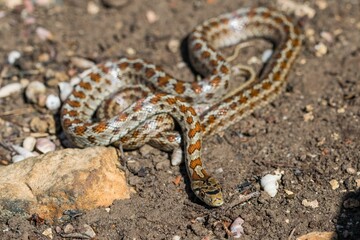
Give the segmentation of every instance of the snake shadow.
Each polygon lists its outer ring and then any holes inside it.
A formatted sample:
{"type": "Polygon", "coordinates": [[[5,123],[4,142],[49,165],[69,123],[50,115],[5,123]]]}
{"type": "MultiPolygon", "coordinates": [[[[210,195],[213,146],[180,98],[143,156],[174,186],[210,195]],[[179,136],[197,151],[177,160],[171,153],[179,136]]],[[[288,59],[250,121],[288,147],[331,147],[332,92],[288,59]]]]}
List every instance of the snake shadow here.
{"type": "Polygon", "coordinates": [[[347,193],[341,200],[341,206],[337,218],[335,222],[335,227],[338,239],[339,240],[347,239],[354,240],[360,240],[360,188],[356,191],[347,193]]]}

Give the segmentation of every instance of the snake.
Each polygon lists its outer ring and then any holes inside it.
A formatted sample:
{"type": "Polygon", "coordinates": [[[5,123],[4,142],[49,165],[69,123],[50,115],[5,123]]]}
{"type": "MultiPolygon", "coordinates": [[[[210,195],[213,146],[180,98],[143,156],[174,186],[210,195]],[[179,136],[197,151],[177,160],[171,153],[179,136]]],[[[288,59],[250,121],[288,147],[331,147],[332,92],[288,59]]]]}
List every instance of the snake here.
{"type": "Polygon", "coordinates": [[[301,27],[298,23],[294,23],[290,17],[278,11],[264,7],[243,8],[208,19],[194,28],[187,38],[190,63],[202,78],[191,82],[177,79],[155,64],[139,58],[122,57],[117,60],[99,64],[80,74],[78,83],[63,104],[60,115],[62,127],[68,139],[76,146],[82,148],[101,145],[118,145],[126,149],[135,149],[150,141],[174,150],[180,143],[191,187],[196,197],[210,207],[218,207],[224,204],[223,191],[220,182],[206,171],[202,155],[203,138],[218,133],[274,100],[286,86],[288,72],[300,50],[303,39],[301,27]],[[219,49],[236,45],[255,39],[265,39],[273,44],[273,54],[253,83],[233,90],[229,84],[232,74],[231,66],[219,49]],[[134,101],[112,116],[101,118],[94,116],[98,109],[117,91],[134,96],[134,101]],[[174,123],[178,125],[180,131],[173,130],[174,123]]]}

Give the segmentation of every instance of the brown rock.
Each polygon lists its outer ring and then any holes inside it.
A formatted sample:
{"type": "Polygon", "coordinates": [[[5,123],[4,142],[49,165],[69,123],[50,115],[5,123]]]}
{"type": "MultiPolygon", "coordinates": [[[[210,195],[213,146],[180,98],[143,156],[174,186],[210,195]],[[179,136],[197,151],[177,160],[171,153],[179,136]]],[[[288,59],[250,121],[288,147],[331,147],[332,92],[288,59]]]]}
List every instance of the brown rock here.
{"type": "Polygon", "coordinates": [[[96,147],[85,149],[67,149],[46,154],[37,157],[29,158],[18,163],[7,166],[0,166],[0,208],[12,211],[21,212],[25,212],[30,214],[37,213],[43,218],[49,219],[60,217],[65,209],[78,209],[87,210],[102,206],[109,206],[115,199],[128,199],[130,196],[130,191],[126,183],[125,173],[119,169],[118,156],[117,152],[114,148],[96,147]]]}

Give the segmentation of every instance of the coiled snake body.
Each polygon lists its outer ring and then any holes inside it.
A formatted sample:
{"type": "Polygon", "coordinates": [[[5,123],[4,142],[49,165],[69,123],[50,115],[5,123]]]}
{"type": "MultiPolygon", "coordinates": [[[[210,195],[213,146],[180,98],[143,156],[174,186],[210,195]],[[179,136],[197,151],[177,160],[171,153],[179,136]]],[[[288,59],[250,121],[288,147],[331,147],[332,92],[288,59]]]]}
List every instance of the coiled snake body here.
{"type": "Polygon", "coordinates": [[[173,125],[171,121],[173,117],[182,129],[186,167],[191,183],[191,187],[197,197],[210,206],[219,206],[223,204],[222,190],[218,181],[206,172],[201,155],[202,138],[221,131],[250,113],[273,100],[280,92],[284,88],[288,72],[300,48],[303,36],[298,26],[294,25],[287,16],[275,11],[263,8],[239,9],[239,10],[212,18],[195,28],[189,37],[188,45],[191,62],[194,67],[204,78],[200,81],[190,83],[178,80],[165,72],[162,68],[141,59],[134,59],[122,58],[116,62],[110,62],[97,66],[83,74],[80,81],[63,105],[61,113],[62,126],[69,139],[79,147],[99,145],[121,144],[124,149],[131,149],[136,148],[150,141],[168,150],[174,150],[179,144],[179,134],[172,131],[173,125]],[[274,45],[274,53],[260,76],[255,83],[249,86],[239,88],[229,93],[229,83],[231,72],[229,64],[217,49],[234,45],[255,38],[261,38],[271,41],[274,45]],[[112,94],[118,90],[140,93],[141,98],[116,115],[95,121],[93,116],[100,104],[112,94]],[[198,105],[204,105],[206,109],[199,115],[196,110],[198,105]]]}

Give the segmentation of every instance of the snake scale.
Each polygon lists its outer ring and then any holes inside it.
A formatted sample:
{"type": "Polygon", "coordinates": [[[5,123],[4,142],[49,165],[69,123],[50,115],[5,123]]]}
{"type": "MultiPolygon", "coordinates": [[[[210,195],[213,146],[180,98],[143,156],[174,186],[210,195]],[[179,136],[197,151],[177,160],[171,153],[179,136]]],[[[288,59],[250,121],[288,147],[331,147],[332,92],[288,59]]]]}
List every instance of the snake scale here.
{"type": "Polygon", "coordinates": [[[303,38],[300,27],[293,23],[290,18],[279,12],[262,7],[257,8],[244,8],[209,19],[194,29],[189,35],[188,46],[191,64],[203,77],[201,81],[187,82],[178,80],[167,73],[160,67],[141,59],[124,58],[98,65],[82,74],[79,82],[63,105],[61,112],[62,127],[68,138],[78,147],[101,145],[119,144],[125,149],[133,149],[152,141],[174,150],[182,137],[186,166],[192,189],[196,196],[209,206],[220,206],[224,203],[222,189],[218,181],[206,172],[201,155],[203,137],[219,132],[270,102],[279,94],[286,84],[286,77],[300,49],[303,38]],[[231,73],[230,64],[217,49],[232,46],[256,38],[267,40],[274,44],[274,51],[271,58],[254,84],[231,91],[229,85],[231,73]],[[110,95],[118,91],[129,92],[137,95],[136,101],[115,115],[107,118],[94,119],[94,114],[102,102],[106,102],[110,95]],[[181,129],[182,136],[173,131],[173,124],[168,119],[175,119],[181,129]],[[196,108],[201,105],[206,107],[201,111],[196,108]]]}

